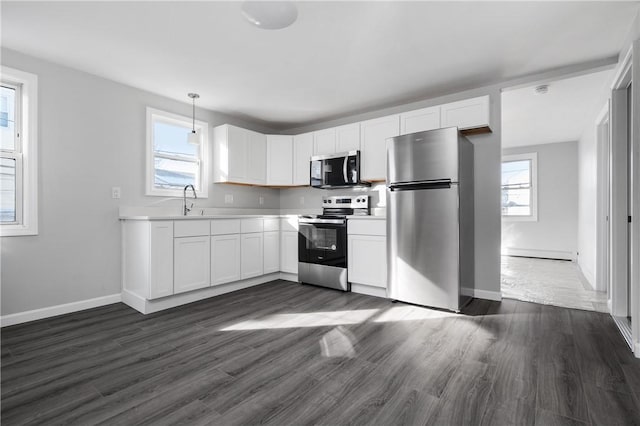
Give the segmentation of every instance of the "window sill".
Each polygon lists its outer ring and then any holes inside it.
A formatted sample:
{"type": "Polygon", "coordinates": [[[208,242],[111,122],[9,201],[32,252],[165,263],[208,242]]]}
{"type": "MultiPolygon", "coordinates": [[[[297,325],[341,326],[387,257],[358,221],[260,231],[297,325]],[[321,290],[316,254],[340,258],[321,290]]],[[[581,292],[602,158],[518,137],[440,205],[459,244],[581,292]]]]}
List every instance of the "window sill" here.
{"type": "Polygon", "coordinates": [[[503,222],[536,222],[538,221],[537,216],[502,216],[501,218],[503,222]]]}
{"type": "Polygon", "coordinates": [[[37,227],[32,226],[16,225],[0,225],[0,237],[23,236],[38,236],[38,231],[37,227]]]}
{"type": "MultiPolygon", "coordinates": [[[[162,197],[183,198],[184,192],[183,194],[183,189],[176,190],[162,189],[155,189],[153,190],[147,190],[145,194],[147,196],[162,197]]],[[[196,191],[197,199],[208,199],[208,192],[196,191]]],[[[187,192],[187,199],[193,199],[193,193],[189,189],[187,192]]]]}

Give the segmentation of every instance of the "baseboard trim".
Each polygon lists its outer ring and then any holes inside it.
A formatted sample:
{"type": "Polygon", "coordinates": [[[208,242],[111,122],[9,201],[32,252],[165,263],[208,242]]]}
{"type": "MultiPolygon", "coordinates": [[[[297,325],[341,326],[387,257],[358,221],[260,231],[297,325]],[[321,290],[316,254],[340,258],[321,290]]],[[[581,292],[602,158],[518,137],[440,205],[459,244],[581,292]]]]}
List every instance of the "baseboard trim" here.
{"type": "Polygon", "coordinates": [[[158,299],[148,300],[137,294],[124,291],[122,301],[129,306],[144,314],[149,314],[209,298],[258,285],[271,281],[279,279],[288,279],[295,278],[297,281],[297,276],[292,274],[286,274],[288,278],[284,278],[282,273],[278,272],[247,279],[205,288],[184,293],[176,294],[158,299]]]}
{"type": "Polygon", "coordinates": [[[501,301],[502,299],[502,295],[501,291],[491,291],[476,289],[472,289],[473,295],[474,299],[475,298],[496,301],[501,301]]]}
{"type": "Polygon", "coordinates": [[[576,256],[574,252],[554,250],[525,249],[520,248],[508,247],[503,248],[501,253],[502,255],[541,258],[552,259],[569,260],[576,261],[576,256]]]}
{"type": "Polygon", "coordinates": [[[0,317],[0,327],[5,327],[42,319],[94,308],[111,304],[117,303],[122,301],[122,295],[119,293],[106,296],[74,302],[58,305],[27,311],[6,315],[0,317]]]}
{"type": "Polygon", "coordinates": [[[637,343],[634,346],[632,335],[632,331],[629,324],[627,318],[612,315],[612,318],[623,338],[629,347],[636,357],[640,357],[640,348],[637,343]]]}
{"type": "Polygon", "coordinates": [[[636,342],[635,345],[634,355],[636,358],[640,358],[640,342],[636,342]]]}
{"type": "Polygon", "coordinates": [[[386,298],[388,297],[386,288],[372,286],[355,283],[351,283],[351,292],[356,293],[363,294],[371,296],[386,298]]]}

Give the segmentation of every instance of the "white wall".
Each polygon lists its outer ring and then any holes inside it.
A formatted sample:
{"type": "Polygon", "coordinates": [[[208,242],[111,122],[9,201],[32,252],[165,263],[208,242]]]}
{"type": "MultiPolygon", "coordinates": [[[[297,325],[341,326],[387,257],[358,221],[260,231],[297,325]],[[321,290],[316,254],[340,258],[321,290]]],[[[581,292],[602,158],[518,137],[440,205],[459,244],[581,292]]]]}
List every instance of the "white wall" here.
{"type": "Polygon", "coordinates": [[[503,149],[502,154],[507,155],[530,153],[537,153],[537,185],[538,221],[515,221],[507,219],[502,219],[502,253],[507,254],[568,259],[575,259],[577,247],[578,209],[578,144],[574,141],[569,142],[545,144],[503,149]]]}
{"type": "MultiPolygon", "coordinates": [[[[500,235],[501,231],[500,210],[500,182],[501,144],[501,100],[500,89],[503,85],[494,85],[431,99],[350,116],[309,126],[287,130],[286,134],[296,134],[369,119],[411,110],[484,95],[490,95],[490,105],[491,127],[494,133],[470,136],[475,148],[475,208],[476,212],[475,231],[475,251],[476,287],[484,297],[498,297],[500,293],[500,235]]],[[[281,192],[281,209],[308,207],[307,199],[319,200],[323,191],[311,189],[300,189],[292,193],[290,189],[281,192]],[[298,204],[301,196],[305,196],[305,207],[298,204]]],[[[373,201],[377,203],[378,193],[372,193],[373,201]]],[[[340,194],[338,189],[330,193],[340,194]]]]}
{"type": "MultiPolygon", "coordinates": [[[[145,174],[145,111],[148,106],[188,116],[192,113],[190,104],[178,102],[85,73],[30,57],[3,48],[1,64],[38,75],[39,97],[39,235],[30,237],[4,237],[1,243],[1,309],[3,315],[99,297],[120,292],[120,228],[117,211],[120,206],[137,205],[173,206],[179,212],[181,200],[144,196],[145,174]],[[122,187],[122,199],[111,199],[111,186],[122,187]]],[[[197,200],[196,207],[210,207],[279,208],[279,190],[227,185],[213,185],[206,200],[197,200]],[[234,205],[223,204],[226,193],[234,195],[234,205]],[[265,203],[261,207],[257,199],[264,195],[265,203]]],[[[196,116],[211,126],[228,123],[267,132],[271,130],[220,114],[198,109],[196,116]]]]}

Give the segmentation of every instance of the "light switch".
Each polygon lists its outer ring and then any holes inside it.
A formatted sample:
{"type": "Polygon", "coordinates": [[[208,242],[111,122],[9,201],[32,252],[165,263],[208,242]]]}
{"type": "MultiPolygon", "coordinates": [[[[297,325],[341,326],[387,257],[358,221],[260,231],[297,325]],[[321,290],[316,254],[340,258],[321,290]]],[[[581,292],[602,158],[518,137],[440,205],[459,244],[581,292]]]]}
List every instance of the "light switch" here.
{"type": "Polygon", "coordinates": [[[121,197],[121,188],[119,187],[112,187],[112,199],[120,199],[121,197]]]}
{"type": "Polygon", "coordinates": [[[224,202],[227,204],[232,204],[233,202],[233,194],[225,194],[225,197],[224,202]]]}
{"type": "Polygon", "coordinates": [[[259,198],[259,205],[263,205],[264,203],[264,198],[265,197],[261,196],[259,198]]]}

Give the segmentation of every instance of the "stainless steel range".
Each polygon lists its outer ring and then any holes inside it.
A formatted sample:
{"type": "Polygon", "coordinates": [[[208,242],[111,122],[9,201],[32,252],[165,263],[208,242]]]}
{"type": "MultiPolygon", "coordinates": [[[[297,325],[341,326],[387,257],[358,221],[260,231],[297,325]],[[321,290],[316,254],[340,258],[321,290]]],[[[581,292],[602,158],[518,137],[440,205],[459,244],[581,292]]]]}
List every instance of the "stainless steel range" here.
{"type": "Polygon", "coordinates": [[[350,290],[347,274],[347,215],[369,215],[369,196],[365,195],[355,196],[323,196],[323,214],[315,216],[300,216],[299,221],[298,278],[301,283],[317,285],[345,291],[350,290]]]}

